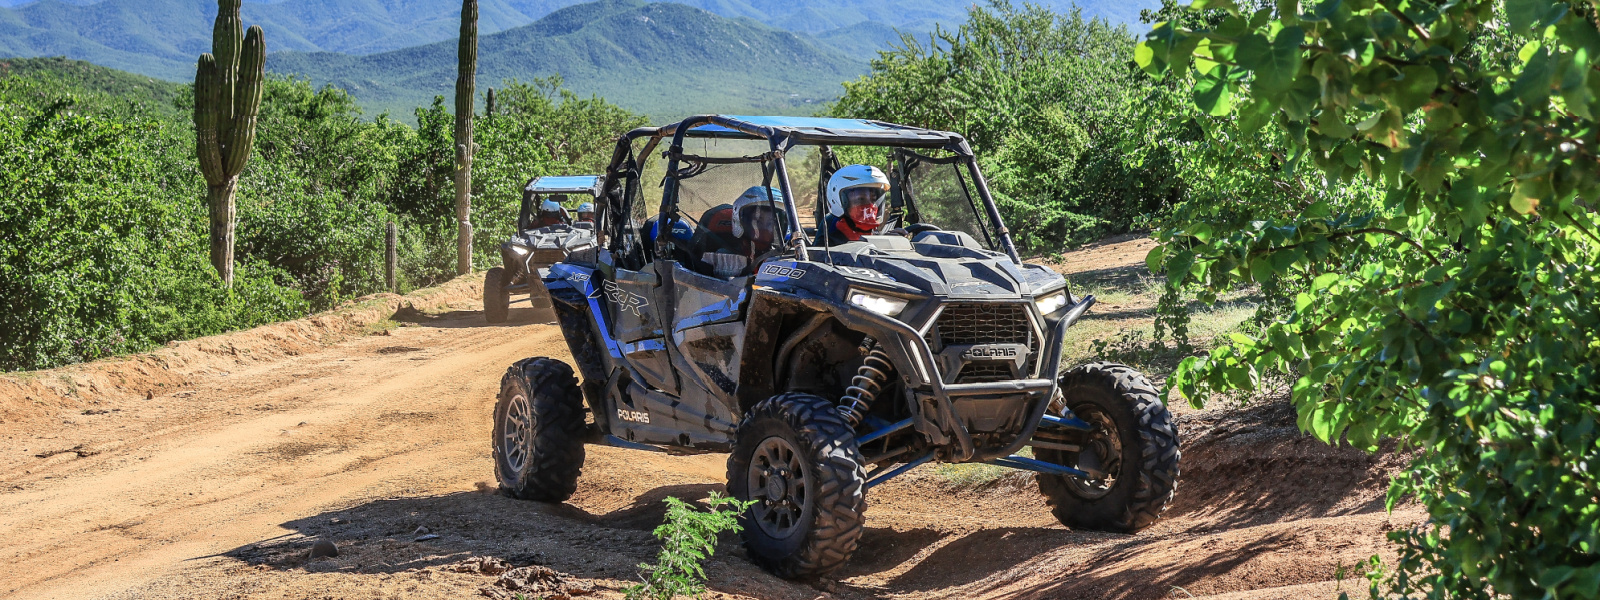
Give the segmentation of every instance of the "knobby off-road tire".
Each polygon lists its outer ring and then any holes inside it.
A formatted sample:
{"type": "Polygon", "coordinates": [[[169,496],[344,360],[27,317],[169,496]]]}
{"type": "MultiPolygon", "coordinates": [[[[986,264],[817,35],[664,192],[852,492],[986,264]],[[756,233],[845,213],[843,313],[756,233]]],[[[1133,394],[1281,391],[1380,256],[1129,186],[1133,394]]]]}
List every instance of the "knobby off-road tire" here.
{"type": "Polygon", "coordinates": [[[741,533],[749,556],[755,563],[785,579],[808,578],[822,575],[844,564],[856,549],[863,529],[865,504],[865,472],[853,429],[838,413],[834,403],[815,395],[794,393],[775,396],[758,404],[738,427],[738,437],[728,463],[728,490],[731,497],[759,502],[740,517],[741,533]],[[782,502],[773,499],[773,495],[785,498],[782,502]],[[775,476],[762,475],[777,470],[775,476]]]}
{"type": "Polygon", "coordinates": [[[502,378],[502,389],[495,409],[493,433],[493,450],[497,478],[502,489],[515,498],[548,502],[563,502],[572,496],[585,459],[583,441],[585,422],[582,396],[571,367],[560,361],[547,358],[529,358],[514,364],[502,378]]]}
{"type": "Polygon", "coordinates": [[[483,290],[483,297],[485,318],[488,323],[502,323],[508,320],[509,314],[510,294],[505,290],[504,273],[504,267],[493,267],[486,272],[483,290]]]}
{"type": "MultiPolygon", "coordinates": [[[[1104,487],[1083,479],[1037,474],[1038,485],[1059,521],[1072,528],[1129,533],[1148,527],[1158,520],[1173,496],[1179,472],[1179,440],[1170,415],[1154,387],[1141,373],[1124,365],[1101,362],[1078,367],[1061,376],[1060,387],[1065,404],[1082,420],[1101,425],[1098,442],[1094,433],[1074,436],[1087,453],[1091,447],[1105,448],[1120,445],[1120,456],[1106,474],[1113,479],[1104,487]],[[1114,425],[1116,440],[1105,437],[1109,425],[1114,425]]],[[[1039,449],[1038,459],[1069,466],[1078,465],[1081,453],[1039,449]]]]}

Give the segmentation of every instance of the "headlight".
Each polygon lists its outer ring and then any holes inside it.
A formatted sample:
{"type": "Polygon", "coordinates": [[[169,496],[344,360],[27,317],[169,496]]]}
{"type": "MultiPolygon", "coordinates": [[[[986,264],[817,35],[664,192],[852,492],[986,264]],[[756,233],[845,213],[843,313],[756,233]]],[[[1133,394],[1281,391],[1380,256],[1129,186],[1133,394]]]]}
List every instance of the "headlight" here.
{"type": "Polygon", "coordinates": [[[512,245],[511,247],[514,254],[518,256],[523,256],[527,255],[531,252],[528,248],[518,245],[512,245]]]}
{"type": "Polygon", "coordinates": [[[871,293],[852,288],[847,295],[847,299],[853,305],[889,317],[894,317],[904,310],[909,304],[908,300],[871,293]]]}
{"type": "Polygon", "coordinates": [[[1035,299],[1035,302],[1041,314],[1048,315],[1060,310],[1067,305],[1068,299],[1065,290],[1061,290],[1035,299]]]}

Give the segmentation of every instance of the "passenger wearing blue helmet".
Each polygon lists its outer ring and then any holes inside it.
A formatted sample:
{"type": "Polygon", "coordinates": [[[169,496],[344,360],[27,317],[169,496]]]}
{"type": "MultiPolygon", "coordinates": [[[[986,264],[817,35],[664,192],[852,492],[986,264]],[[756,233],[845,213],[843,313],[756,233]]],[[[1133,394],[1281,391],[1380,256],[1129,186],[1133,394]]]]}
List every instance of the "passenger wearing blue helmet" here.
{"type": "Polygon", "coordinates": [[[759,264],[771,255],[781,235],[783,219],[783,195],[779,190],[764,186],[754,186],[745,191],[732,205],[732,235],[735,243],[715,251],[706,251],[701,258],[713,275],[723,278],[730,278],[750,275],[759,264]]]}

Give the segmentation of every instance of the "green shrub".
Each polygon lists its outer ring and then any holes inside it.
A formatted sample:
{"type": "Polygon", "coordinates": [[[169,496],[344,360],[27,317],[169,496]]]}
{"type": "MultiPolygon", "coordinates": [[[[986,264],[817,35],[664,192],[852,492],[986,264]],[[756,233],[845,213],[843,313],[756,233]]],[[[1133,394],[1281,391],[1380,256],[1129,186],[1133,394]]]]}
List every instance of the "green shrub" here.
{"type": "MultiPolygon", "coordinates": [[[[1600,44],[1594,4],[1549,0],[1434,2],[1322,0],[1243,9],[1228,0],[1203,0],[1188,17],[1158,23],[1136,54],[1151,73],[1181,76],[1209,134],[1266,132],[1284,151],[1272,158],[1291,179],[1338,193],[1256,197],[1256,219],[1233,222],[1229,207],[1188,206],[1160,233],[1164,245],[1150,256],[1173,280],[1217,293],[1248,284],[1285,281],[1290,303],[1253,335],[1235,334],[1231,342],[1181,364],[1168,385],[1197,404],[1212,393],[1256,390],[1267,370],[1296,373],[1292,393],[1302,427],[1324,441],[1374,449],[1381,438],[1396,438],[1417,457],[1392,484],[1388,504],[1413,496],[1429,511],[1427,525],[1389,534],[1401,549],[1396,564],[1372,571],[1372,597],[1483,598],[1600,598],[1600,371],[1600,347],[1593,334],[1600,325],[1600,221],[1592,211],[1600,190],[1600,165],[1593,142],[1600,110],[1600,80],[1593,57],[1600,44]]],[[[1247,160],[1214,162],[1217,172],[1251,167],[1247,160]]]]}
{"type": "Polygon", "coordinates": [[[665,522],[655,530],[654,535],[664,543],[655,564],[640,564],[644,582],[624,590],[628,600],[672,600],[679,596],[699,597],[705,590],[704,584],[706,576],[701,563],[714,554],[718,536],[725,531],[738,532],[737,516],[753,505],[754,501],[743,502],[713,492],[706,500],[707,510],[702,512],[674,497],[665,498],[668,508],[665,522]]]}
{"type": "MultiPolygon", "coordinates": [[[[38,369],[146,349],[168,342],[295,318],[351,298],[384,290],[384,231],[389,220],[400,226],[399,282],[402,292],[448,280],[454,276],[450,117],[440,102],[416,110],[420,126],[414,129],[383,116],[366,120],[349,94],[334,88],[313,89],[307,81],[272,76],[266,83],[254,158],[241,176],[236,281],[231,291],[219,283],[207,260],[205,185],[195,166],[191,87],[170,85],[153,91],[127,82],[131,76],[81,63],[34,61],[0,79],[0,370],[38,369]]],[[[482,122],[474,221],[480,229],[477,264],[498,260],[497,245],[511,232],[523,183],[534,175],[600,172],[615,136],[641,119],[598,99],[579,100],[553,79],[529,86],[514,83],[501,91],[508,109],[482,122]]]]}
{"type": "Polygon", "coordinates": [[[281,273],[257,262],[243,264],[238,289],[229,294],[207,269],[203,203],[174,200],[194,197],[199,179],[182,148],[192,134],[176,120],[163,120],[99,94],[72,94],[55,85],[14,77],[0,81],[0,163],[0,295],[6,307],[0,311],[0,369],[32,368],[92,359],[146,348],[175,338],[203,335],[299,316],[307,306],[298,293],[274,284],[281,273]]]}

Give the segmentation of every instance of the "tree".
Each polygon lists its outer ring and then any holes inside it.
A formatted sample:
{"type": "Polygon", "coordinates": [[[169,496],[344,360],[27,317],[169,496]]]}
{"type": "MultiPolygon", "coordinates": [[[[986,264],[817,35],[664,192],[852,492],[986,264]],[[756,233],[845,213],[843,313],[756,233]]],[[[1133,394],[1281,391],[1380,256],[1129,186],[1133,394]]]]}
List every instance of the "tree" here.
{"type": "Polygon", "coordinates": [[[1018,244],[1027,251],[1051,251],[1073,241],[1087,241],[1105,233],[1126,231],[1137,216],[1162,210],[1178,195],[1168,158],[1149,151],[1139,163],[1129,159],[1123,147],[1134,141],[1128,133],[1136,130],[1140,100],[1150,93],[1151,78],[1130,66],[1135,39],[1125,28],[1083,16],[1081,10],[1061,15],[1036,5],[1014,5],[1006,0],[992,0],[969,9],[967,21],[953,30],[940,27],[923,39],[906,33],[896,47],[880,52],[867,76],[844,84],[845,94],[828,112],[837,117],[876,119],[963,133],[982,160],[1000,208],[1018,244]]]}
{"type": "Polygon", "coordinates": [[[235,202],[240,174],[249,160],[254,140],[264,78],[265,47],[263,29],[253,25],[246,34],[241,32],[240,0],[219,0],[213,35],[213,53],[201,55],[196,73],[194,119],[197,141],[197,156],[208,187],[207,196],[210,219],[210,255],[212,264],[226,285],[231,286],[233,281],[235,232],[237,223],[235,202]]]}
{"type": "Polygon", "coordinates": [[[1158,23],[1134,54],[1151,74],[1193,76],[1192,100],[1215,127],[1276,128],[1287,145],[1281,168],[1329,189],[1371,184],[1377,193],[1339,203],[1321,199],[1223,229],[1199,206],[1161,234],[1163,245],[1150,256],[1174,280],[1202,286],[1212,293],[1281,276],[1308,282],[1279,319],[1257,336],[1237,335],[1204,357],[1186,359],[1168,382],[1171,390],[1199,403],[1210,393],[1252,389],[1268,369],[1296,373],[1292,394],[1303,427],[1321,439],[1375,449],[1379,438],[1394,437],[1419,453],[1392,485],[1389,504],[1412,494],[1429,510],[1429,524],[1389,536],[1401,545],[1399,562],[1387,576],[1375,576],[1372,592],[1444,598],[1600,598],[1600,393],[1596,392],[1600,318],[1600,239],[1592,204],[1600,194],[1600,162],[1595,117],[1600,111],[1600,77],[1595,74],[1600,37],[1593,3],[1541,0],[1433,2],[1426,0],[1307,0],[1246,11],[1229,0],[1199,0],[1190,8],[1215,18],[1158,23]]]}

